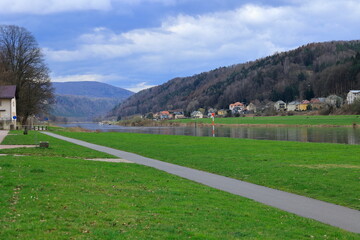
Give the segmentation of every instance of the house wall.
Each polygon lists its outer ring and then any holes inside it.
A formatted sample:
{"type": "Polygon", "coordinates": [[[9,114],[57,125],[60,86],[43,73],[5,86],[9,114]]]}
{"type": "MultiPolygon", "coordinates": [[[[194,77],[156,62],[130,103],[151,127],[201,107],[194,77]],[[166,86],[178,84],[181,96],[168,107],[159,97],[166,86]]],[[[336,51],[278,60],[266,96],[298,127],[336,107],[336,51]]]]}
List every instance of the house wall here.
{"type": "Polygon", "coordinates": [[[308,104],[300,104],[299,106],[299,110],[302,111],[306,111],[307,109],[308,104]]]}
{"type": "Polygon", "coordinates": [[[357,93],[349,92],[347,96],[347,102],[348,104],[352,104],[356,99],[360,99],[360,93],[357,93]]]}
{"type": "Polygon", "coordinates": [[[12,102],[11,100],[13,99],[0,99],[0,120],[10,120],[11,118],[10,114],[11,115],[12,102]]]}
{"type": "Polygon", "coordinates": [[[297,109],[297,105],[293,105],[291,104],[287,106],[287,110],[290,111],[296,111],[297,109]]]}
{"type": "Polygon", "coordinates": [[[13,119],[13,116],[16,116],[16,102],[15,98],[11,99],[0,99],[0,122],[1,120],[0,128],[5,129],[10,129],[11,124],[15,129],[16,127],[16,120],[13,119]]]}

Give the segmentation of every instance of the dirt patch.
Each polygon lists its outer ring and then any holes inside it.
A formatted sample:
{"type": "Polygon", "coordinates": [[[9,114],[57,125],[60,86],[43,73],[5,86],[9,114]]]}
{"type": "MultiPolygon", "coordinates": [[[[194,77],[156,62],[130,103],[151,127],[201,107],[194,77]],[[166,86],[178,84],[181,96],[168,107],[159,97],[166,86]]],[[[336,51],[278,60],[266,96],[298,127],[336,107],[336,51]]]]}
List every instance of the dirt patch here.
{"type": "Polygon", "coordinates": [[[86,159],[84,160],[94,161],[109,162],[124,163],[132,163],[134,162],[124,159],[103,159],[98,158],[94,159],[86,159]]]}
{"type": "Polygon", "coordinates": [[[21,148],[27,148],[36,147],[39,145],[0,145],[0,149],[6,149],[21,148]]]}

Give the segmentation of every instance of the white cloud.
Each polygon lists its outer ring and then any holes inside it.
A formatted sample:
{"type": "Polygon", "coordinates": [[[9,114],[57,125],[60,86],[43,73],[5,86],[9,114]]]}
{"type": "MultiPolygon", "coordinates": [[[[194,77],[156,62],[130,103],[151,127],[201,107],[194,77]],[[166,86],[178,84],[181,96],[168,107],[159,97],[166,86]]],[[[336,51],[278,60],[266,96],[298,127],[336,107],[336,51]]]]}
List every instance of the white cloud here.
{"type": "Polygon", "coordinates": [[[49,14],[63,12],[76,11],[80,11],[95,10],[104,11],[111,10],[114,4],[119,4],[122,6],[130,6],[139,5],[143,3],[156,3],[166,5],[172,5],[176,4],[176,0],[0,0],[0,13],[7,14],[21,13],[38,14],[49,14]]]}
{"type": "Polygon", "coordinates": [[[73,11],[96,10],[102,10],[102,11],[111,9],[111,0],[30,0],[0,0],[0,13],[6,14],[17,13],[43,14],[47,14],[61,12],[73,11]]]}
{"type": "Polygon", "coordinates": [[[146,82],[141,82],[137,84],[130,87],[125,88],[128,90],[136,93],[142,90],[146,89],[157,86],[155,85],[151,85],[146,82]]]}
{"type": "MultiPolygon", "coordinates": [[[[165,19],[158,28],[146,29],[137,29],[126,32],[118,32],[102,27],[96,27],[92,32],[79,36],[76,50],[60,50],[44,49],[50,61],[80,61],[90,59],[119,59],[128,71],[135,71],[163,73],[175,68],[183,70],[194,69],[198,66],[207,66],[208,71],[213,65],[222,66],[229,64],[233,64],[266,56],[277,51],[284,51],[311,42],[337,40],[346,40],[359,38],[357,27],[360,23],[360,2],[356,0],[333,1],[329,0],[308,0],[300,1],[294,0],[289,5],[276,7],[250,4],[241,6],[237,9],[195,16],[181,15],[165,19]]],[[[136,4],[147,1],[152,0],[135,0],[136,4]]],[[[127,1],[118,0],[118,2],[126,3],[127,1]]],[[[167,2],[160,0],[156,2],[167,2]]],[[[147,83],[142,83],[144,87],[147,83]]]]}
{"type": "Polygon", "coordinates": [[[53,82],[66,82],[83,81],[94,81],[103,82],[111,78],[114,78],[111,76],[107,76],[96,74],[84,74],[82,75],[75,75],[57,76],[53,76],[52,79],[53,82]]]}

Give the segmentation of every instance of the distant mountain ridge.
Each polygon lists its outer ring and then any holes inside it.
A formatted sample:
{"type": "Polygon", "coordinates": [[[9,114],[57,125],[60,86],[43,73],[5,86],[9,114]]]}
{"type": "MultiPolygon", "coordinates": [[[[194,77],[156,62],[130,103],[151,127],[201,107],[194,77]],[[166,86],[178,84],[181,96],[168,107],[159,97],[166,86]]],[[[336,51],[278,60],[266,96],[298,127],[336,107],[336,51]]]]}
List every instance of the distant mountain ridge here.
{"type": "Polygon", "coordinates": [[[175,78],[161,85],[141,91],[130,97],[110,112],[108,116],[126,116],[151,112],[155,113],[163,110],[182,109],[188,113],[201,107],[207,109],[212,108],[223,109],[228,108],[229,104],[238,101],[247,104],[256,101],[261,102],[282,100],[288,102],[295,100],[305,99],[309,100],[313,97],[325,97],[331,94],[335,94],[345,97],[348,91],[354,89],[360,89],[360,40],[352,41],[336,41],[320,43],[311,43],[290,51],[280,53],[250,62],[219,68],[189,77],[175,78]]]}
{"type": "Polygon", "coordinates": [[[82,81],[80,82],[53,82],[53,84],[56,102],[53,107],[51,113],[54,121],[64,121],[64,119],[71,121],[91,121],[96,118],[100,118],[124,100],[133,94],[133,92],[107,84],[99,82],[87,81],[82,81]]]}
{"type": "Polygon", "coordinates": [[[93,81],[80,81],[76,82],[53,82],[53,86],[55,89],[55,94],[60,95],[70,95],[81,96],[92,97],[109,98],[126,99],[134,93],[130,91],[122,88],[115,87],[111,85],[104,83],[93,81]]]}

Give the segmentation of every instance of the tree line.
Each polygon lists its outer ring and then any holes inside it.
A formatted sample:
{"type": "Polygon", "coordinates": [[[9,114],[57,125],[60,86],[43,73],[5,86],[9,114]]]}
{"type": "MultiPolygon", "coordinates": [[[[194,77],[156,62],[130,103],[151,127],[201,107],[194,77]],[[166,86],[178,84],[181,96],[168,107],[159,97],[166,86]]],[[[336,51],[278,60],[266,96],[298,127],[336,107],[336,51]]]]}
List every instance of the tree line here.
{"type": "Polygon", "coordinates": [[[20,122],[25,125],[29,117],[41,113],[46,112],[54,101],[53,90],[50,79],[49,73],[49,69],[45,63],[43,54],[34,36],[27,30],[25,28],[13,25],[0,25],[0,85],[16,85],[17,116],[20,122]]]}

